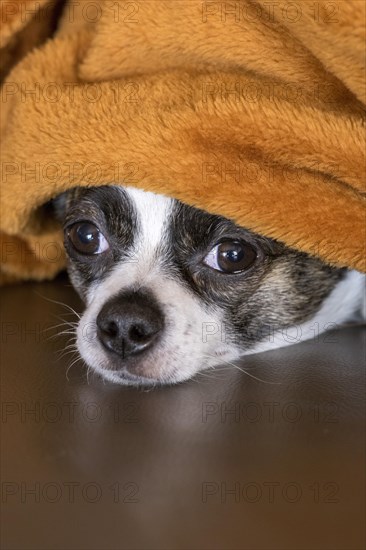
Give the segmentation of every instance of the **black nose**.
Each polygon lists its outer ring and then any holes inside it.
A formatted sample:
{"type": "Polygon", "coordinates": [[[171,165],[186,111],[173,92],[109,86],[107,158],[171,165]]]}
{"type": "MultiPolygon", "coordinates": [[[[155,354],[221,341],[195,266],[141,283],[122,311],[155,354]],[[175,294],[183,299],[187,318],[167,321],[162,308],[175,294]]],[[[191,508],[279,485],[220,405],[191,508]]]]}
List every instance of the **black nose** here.
{"type": "Polygon", "coordinates": [[[125,292],[109,300],[103,307],[99,313],[96,320],[98,336],[104,347],[111,351],[115,352],[123,358],[127,358],[142,352],[152,347],[157,340],[164,326],[164,320],[163,315],[153,297],[149,294],[140,292],[125,292]]]}

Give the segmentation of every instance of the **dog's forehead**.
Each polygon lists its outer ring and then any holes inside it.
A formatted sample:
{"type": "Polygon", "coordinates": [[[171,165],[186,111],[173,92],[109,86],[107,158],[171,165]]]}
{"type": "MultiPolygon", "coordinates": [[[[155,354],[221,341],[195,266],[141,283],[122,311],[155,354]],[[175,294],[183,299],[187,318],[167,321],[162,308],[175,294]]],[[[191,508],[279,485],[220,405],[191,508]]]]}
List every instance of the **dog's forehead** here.
{"type": "Polygon", "coordinates": [[[133,249],[135,254],[154,254],[156,258],[174,250],[178,255],[191,253],[197,249],[203,249],[211,244],[213,238],[227,237],[243,239],[263,247],[269,252],[283,252],[286,248],[283,244],[257,234],[247,229],[238,226],[232,221],[222,217],[180,202],[176,199],[135,188],[112,185],[93,188],[80,188],[69,194],[65,224],[84,219],[93,220],[114,239],[114,247],[125,251],[133,249]]]}
{"type": "Polygon", "coordinates": [[[155,251],[163,245],[168,238],[174,200],[165,196],[143,191],[135,188],[125,188],[125,193],[133,207],[131,210],[135,215],[136,230],[134,247],[141,252],[155,251]]]}

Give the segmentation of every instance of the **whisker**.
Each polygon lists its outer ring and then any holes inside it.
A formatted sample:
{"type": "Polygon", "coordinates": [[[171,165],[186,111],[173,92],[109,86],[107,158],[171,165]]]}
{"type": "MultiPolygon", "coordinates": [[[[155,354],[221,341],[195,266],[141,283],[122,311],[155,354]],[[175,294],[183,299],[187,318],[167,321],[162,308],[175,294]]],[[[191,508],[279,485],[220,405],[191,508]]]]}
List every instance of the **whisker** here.
{"type": "Polygon", "coordinates": [[[67,314],[74,314],[79,320],[81,317],[81,315],[76,312],[71,306],[65,303],[55,300],[53,300],[41,295],[38,291],[34,291],[35,295],[36,294],[43,299],[51,303],[53,303],[62,306],[71,311],[67,314]]]}
{"type": "Polygon", "coordinates": [[[47,339],[47,341],[54,339],[63,335],[76,335],[76,333],[74,329],[70,330],[67,330],[56,333],[58,334],[50,335],[47,339]]]}
{"type": "MultiPolygon", "coordinates": [[[[257,377],[244,369],[233,363],[223,359],[220,360],[224,363],[224,364],[232,367],[247,375],[252,378],[256,380],[267,384],[276,385],[281,384],[281,382],[274,382],[266,380],[260,379],[262,378],[257,377]]],[[[207,354],[203,354],[207,357],[212,359],[213,358],[217,358],[213,355],[207,354]]]]}
{"type": "Polygon", "coordinates": [[[81,359],[79,355],[77,358],[73,360],[69,366],[66,371],[66,378],[68,382],[70,381],[68,377],[68,373],[69,371],[72,367],[73,366],[78,362],[82,360],[81,359]]]}
{"type": "Polygon", "coordinates": [[[67,355],[79,353],[77,349],[70,349],[65,351],[64,350],[60,350],[57,354],[58,355],[57,360],[60,361],[66,357],[67,355]]]}
{"type": "Polygon", "coordinates": [[[75,341],[71,343],[66,346],[61,351],[67,350],[73,348],[75,350],[77,350],[78,349],[76,343],[76,339],[75,341]]]}
{"type": "Polygon", "coordinates": [[[46,328],[42,330],[42,333],[44,333],[62,326],[75,326],[75,328],[78,324],[78,322],[73,322],[65,321],[61,323],[60,324],[51,326],[46,328]]]}
{"type": "Polygon", "coordinates": [[[91,367],[89,366],[87,366],[87,371],[86,375],[87,379],[87,384],[90,385],[89,374],[91,371],[91,367]]]}
{"type": "Polygon", "coordinates": [[[76,335],[76,329],[73,328],[69,329],[68,327],[68,329],[58,332],[57,333],[48,335],[45,339],[47,342],[61,336],[69,334],[72,335],[76,335]]]}
{"type": "Polygon", "coordinates": [[[61,356],[63,352],[67,352],[68,350],[72,349],[76,351],[78,350],[76,342],[76,337],[70,339],[68,344],[64,347],[56,352],[56,354],[60,355],[61,353],[61,356]]]}
{"type": "Polygon", "coordinates": [[[223,377],[221,377],[215,376],[215,373],[213,372],[197,372],[196,375],[212,379],[219,380],[223,380],[223,377]]]}

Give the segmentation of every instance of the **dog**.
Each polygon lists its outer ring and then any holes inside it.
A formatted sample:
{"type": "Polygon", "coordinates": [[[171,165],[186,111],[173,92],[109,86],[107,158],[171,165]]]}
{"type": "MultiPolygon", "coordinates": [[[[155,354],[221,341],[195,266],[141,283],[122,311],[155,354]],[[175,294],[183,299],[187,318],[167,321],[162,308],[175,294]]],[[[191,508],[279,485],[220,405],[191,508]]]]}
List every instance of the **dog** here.
{"type": "Polygon", "coordinates": [[[86,309],[79,322],[76,332],[78,352],[87,365],[106,379],[116,383],[137,386],[152,386],[177,383],[188,379],[201,371],[236,360],[242,356],[261,352],[317,337],[320,333],[365,316],[364,275],[352,270],[327,265],[317,258],[291,248],[276,240],[259,235],[221,216],[212,214],[168,197],[130,187],[110,185],[92,188],[76,188],[57,197],[53,202],[56,216],[64,228],[64,243],[68,261],[68,273],[74,287],[86,304],[86,309]]]}

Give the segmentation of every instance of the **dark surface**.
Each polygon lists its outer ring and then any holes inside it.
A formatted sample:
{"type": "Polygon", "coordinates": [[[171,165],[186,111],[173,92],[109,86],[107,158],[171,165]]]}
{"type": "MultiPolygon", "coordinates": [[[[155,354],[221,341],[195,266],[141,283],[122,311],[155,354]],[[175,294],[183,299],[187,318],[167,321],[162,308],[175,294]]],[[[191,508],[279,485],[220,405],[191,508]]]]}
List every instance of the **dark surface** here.
{"type": "Polygon", "coordinates": [[[65,277],[55,282],[2,288],[2,433],[2,549],[186,549],[333,549],[360,549],[365,547],[365,330],[361,327],[347,328],[314,341],[246,358],[241,365],[250,375],[229,366],[174,387],[145,391],[106,384],[77,363],[68,370],[72,356],[57,360],[56,350],[65,349],[69,335],[48,339],[54,330],[42,332],[58,322],[57,315],[74,321],[64,308],[45,299],[58,300],[81,310],[81,305],[65,277]],[[224,491],[233,489],[236,483],[237,495],[224,491]],[[214,494],[204,496],[205,488],[214,494]]]}

